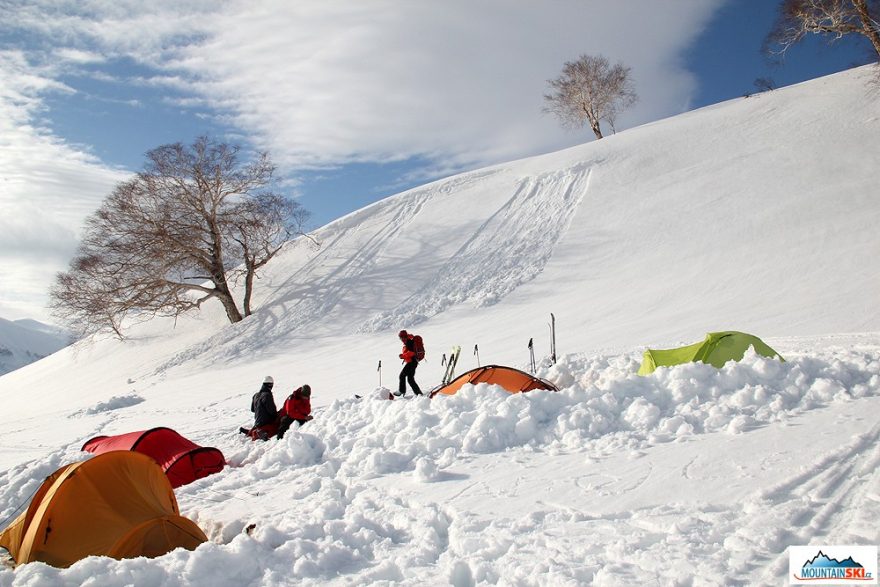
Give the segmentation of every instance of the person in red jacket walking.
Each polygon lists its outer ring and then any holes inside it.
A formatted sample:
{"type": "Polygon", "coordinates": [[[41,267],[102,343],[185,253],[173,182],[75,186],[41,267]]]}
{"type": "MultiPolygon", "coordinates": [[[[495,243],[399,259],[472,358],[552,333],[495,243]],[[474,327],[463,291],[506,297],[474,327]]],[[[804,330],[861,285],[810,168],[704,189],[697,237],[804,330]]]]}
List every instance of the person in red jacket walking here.
{"type": "Polygon", "coordinates": [[[294,421],[299,423],[302,427],[307,421],[312,420],[310,399],[311,389],[309,385],[306,384],[295,390],[286,400],[279,414],[279,424],[277,438],[282,439],[284,435],[294,421]]]}
{"type": "Polygon", "coordinates": [[[404,330],[399,331],[399,337],[403,345],[402,353],[399,356],[405,363],[399,375],[399,390],[393,394],[396,396],[404,396],[406,392],[406,386],[407,380],[415,395],[423,395],[414,377],[418,362],[416,344],[413,335],[404,330]]]}

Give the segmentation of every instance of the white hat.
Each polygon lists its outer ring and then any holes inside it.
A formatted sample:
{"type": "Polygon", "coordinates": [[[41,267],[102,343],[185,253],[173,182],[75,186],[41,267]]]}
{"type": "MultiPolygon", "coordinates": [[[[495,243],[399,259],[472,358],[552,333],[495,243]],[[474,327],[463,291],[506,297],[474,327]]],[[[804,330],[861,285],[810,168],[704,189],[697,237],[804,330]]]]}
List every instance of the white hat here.
{"type": "Polygon", "coordinates": [[[274,383],[274,380],[272,376],[266,376],[264,380],[264,383],[274,383]]]}

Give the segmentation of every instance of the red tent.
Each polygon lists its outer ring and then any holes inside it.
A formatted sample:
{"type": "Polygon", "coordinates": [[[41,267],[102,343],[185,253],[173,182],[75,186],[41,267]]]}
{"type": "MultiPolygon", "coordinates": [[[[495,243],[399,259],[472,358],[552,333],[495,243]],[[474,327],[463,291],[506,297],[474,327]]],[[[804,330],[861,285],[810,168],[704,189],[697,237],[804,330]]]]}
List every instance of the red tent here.
{"type": "Polygon", "coordinates": [[[226,463],[221,451],[212,447],[200,447],[171,429],[164,427],[158,427],[152,429],[113,436],[99,436],[91,439],[83,445],[82,450],[98,454],[118,450],[126,450],[135,451],[152,457],[162,468],[174,488],[190,483],[198,479],[222,470],[226,463]]]}

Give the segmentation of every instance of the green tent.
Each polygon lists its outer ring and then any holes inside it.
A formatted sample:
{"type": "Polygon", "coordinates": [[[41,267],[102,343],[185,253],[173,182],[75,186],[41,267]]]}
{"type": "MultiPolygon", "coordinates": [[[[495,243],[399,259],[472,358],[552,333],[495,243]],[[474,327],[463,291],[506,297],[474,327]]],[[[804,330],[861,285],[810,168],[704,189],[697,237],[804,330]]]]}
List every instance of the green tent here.
{"type": "Polygon", "coordinates": [[[758,354],[768,357],[777,357],[784,361],[780,355],[756,336],[736,331],[709,333],[702,342],[675,349],[657,350],[651,349],[645,350],[643,361],[638,372],[639,376],[652,373],[658,366],[671,366],[691,362],[702,362],[721,368],[729,360],[740,361],[749,347],[753,347],[758,354]]]}

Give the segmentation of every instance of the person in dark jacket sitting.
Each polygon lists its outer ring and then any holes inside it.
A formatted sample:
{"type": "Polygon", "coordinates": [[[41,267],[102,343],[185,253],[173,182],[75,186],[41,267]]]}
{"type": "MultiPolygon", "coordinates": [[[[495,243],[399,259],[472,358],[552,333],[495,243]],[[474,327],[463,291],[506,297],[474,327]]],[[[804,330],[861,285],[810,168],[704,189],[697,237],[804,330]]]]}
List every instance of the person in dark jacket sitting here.
{"type": "Polygon", "coordinates": [[[255,416],[254,426],[249,430],[241,427],[240,432],[247,434],[254,440],[266,440],[276,434],[278,413],[272,392],[274,381],[271,376],[267,376],[264,381],[259,391],[252,397],[251,410],[255,416]]]}
{"type": "Polygon", "coordinates": [[[309,385],[305,384],[293,392],[286,400],[281,411],[279,413],[279,424],[277,438],[281,439],[294,421],[298,423],[302,426],[308,421],[312,419],[310,399],[311,389],[309,385]]]}

